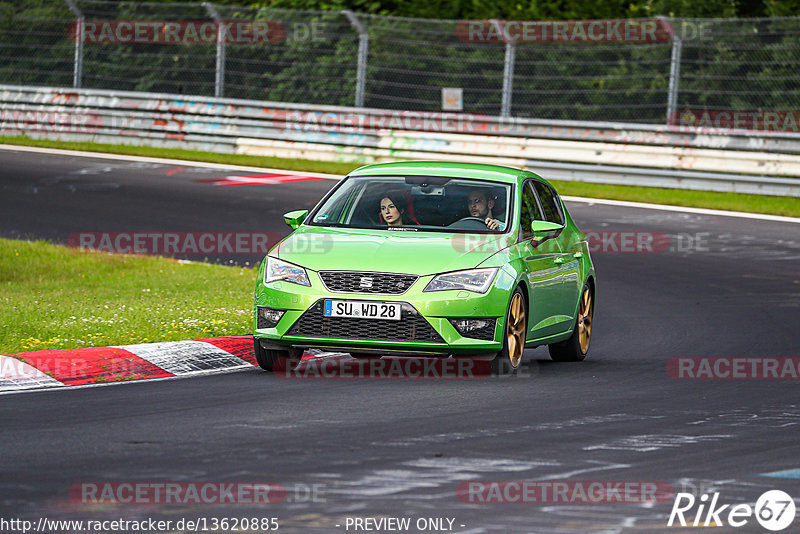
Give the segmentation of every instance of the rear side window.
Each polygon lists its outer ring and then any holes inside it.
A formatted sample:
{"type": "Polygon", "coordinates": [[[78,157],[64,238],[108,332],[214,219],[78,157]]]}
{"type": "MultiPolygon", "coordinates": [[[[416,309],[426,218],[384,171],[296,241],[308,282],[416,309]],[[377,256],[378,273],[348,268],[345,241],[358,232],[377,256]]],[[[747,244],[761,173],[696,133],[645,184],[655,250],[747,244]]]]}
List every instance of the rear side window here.
{"type": "Polygon", "coordinates": [[[534,182],[534,186],[544,212],[544,220],[563,225],[564,221],[560,211],[557,198],[555,193],[552,189],[541,182],[534,182]]]}

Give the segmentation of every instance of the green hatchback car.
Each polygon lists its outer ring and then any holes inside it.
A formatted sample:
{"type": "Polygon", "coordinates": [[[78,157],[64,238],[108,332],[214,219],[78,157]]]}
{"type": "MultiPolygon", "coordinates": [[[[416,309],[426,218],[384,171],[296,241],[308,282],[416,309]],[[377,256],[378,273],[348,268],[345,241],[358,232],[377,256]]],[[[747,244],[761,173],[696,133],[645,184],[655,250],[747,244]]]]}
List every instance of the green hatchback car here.
{"type": "Polygon", "coordinates": [[[287,213],[283,218],[294,231],[271,250],[260,266],[255,292],[254,349],[259,366],[271,371],[311,348],[348,352],[359,359],[386,355],[418,357],[472,357],[492,360],[492,370],[512,370],[519,367],[524,348],[548,345],[551,358],[558,361],[584,360],[591,338],[596,282],[586,236],[577,228],[553,186],[533,172],[503,166],[437,162],[402,162],[364,166],[352,172],[332,189],[309,214],[308,209],[287,213]]]}

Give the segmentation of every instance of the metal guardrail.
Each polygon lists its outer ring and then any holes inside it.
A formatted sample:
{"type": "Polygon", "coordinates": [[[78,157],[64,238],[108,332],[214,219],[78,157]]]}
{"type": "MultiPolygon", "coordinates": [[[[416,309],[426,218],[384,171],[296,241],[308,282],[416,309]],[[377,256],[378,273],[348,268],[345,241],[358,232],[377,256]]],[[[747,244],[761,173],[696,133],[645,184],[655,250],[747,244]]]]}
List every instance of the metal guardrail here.
{"type": "Polygon", "coordinates": [[[6,135],[23,134],[37,138],[182,148],[218,152],[366,163],[402,159],[442,159],[503,164],[540,170],[546,177],[592,182],[800,196],[800,134],[768,134],[742,131],[725,133],[664,126],[513,119],[466,113],[397,111],[209,98],[147,93],[0,85],[0,133],[6,135]]]}

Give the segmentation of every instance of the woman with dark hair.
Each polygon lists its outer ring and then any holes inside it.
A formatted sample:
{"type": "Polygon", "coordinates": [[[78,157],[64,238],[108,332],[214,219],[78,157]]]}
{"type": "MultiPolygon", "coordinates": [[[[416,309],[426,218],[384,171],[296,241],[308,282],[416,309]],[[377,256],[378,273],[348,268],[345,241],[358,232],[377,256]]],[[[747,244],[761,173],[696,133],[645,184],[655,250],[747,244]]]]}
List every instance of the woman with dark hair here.
{"type": "Polygon", "coordinates": [[[384,194],[380,202],[380,213],[383,220],[390,226],[402,225],[407,224],[404,220],[404,216],[406,215],[407,205],[405,198],[405,194],[401,191],[390,191],[384,194]]]}

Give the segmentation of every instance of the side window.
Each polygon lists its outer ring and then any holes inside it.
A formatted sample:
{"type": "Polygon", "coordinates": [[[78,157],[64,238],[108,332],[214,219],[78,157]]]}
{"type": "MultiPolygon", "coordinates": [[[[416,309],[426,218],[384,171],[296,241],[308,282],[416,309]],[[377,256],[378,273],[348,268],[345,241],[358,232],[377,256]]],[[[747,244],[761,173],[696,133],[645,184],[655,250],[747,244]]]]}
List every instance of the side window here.
{"type": "Polygon", "coordinates": [[[557,202],[558,202],[553,191],[543,183],[539,182],[535,182],[535,188],[542,206],[544,213],[544,220],[559,224],[564,224],[557,202]]]}
{"type": "Polygon", "coordinates": [[[532,221],[537,220],[541,220],[542,218],[538,203],[530,181],[524,184],[522,192],[521,223],[522,238],[527,239],[533,237],[531,229],[532,221]]]}

